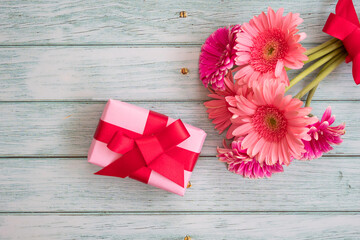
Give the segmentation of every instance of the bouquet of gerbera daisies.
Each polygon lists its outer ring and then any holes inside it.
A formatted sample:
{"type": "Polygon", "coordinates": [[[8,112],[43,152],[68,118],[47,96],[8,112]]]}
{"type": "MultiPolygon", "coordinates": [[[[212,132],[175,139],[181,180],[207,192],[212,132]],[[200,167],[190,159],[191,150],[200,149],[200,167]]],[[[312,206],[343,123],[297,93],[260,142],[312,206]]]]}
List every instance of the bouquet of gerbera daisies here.
{"type": "Polygon", "coordinates": [[[211,100],[204,103],[210,118],[219,132],[227,131],[223,146],[217,148],[219,160],[228,164],[228,170],[250,178],[270,177],[274,173],[283,171],[283,165],[289,165],[294,159],[301,160],[313,160],[332,150],[332,146],[342,143],[341,137],[345,132],[345,124],[334,126],[335,117],[331,115],[331,107],[327,108],[320,120],[311,114],[310,102],[319,82],[334,69],[345,60],[347,53],[340,41],[332,40],[308,51],[299,43],[306,37],[306,33],[298,33],[297,26],[303,21],[298,14],[290,13],[283,17],[283,8],[275,12],[269,7],[267,14],[263,12],[245,24],[220,28],[211,35],[202,46],[199,64],[200,77],[205,87],[209,87],[211,100]],[[295,96],[285,95],[286,91],[314,70],[323,66],[315,79],[295,96]],[[303,65],[316,59],[320,59],[289,82],[287,74],[288,69],[301,69],[303,65]],[[305,107],[300,98],[308,94],[305,107]],[[232,141],[228,146],[227,141],[232,141]]]}

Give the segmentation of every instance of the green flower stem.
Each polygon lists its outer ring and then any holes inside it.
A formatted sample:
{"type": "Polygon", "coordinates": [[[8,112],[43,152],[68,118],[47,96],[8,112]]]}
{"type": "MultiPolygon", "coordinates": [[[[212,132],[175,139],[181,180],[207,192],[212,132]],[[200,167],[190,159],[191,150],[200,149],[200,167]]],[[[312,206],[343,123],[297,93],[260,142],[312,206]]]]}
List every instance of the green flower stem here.
{"type": "Polygon", "coordinates": [[[324,43],[308,50],[304,53],[304,54],[308,56],[328,46],[340,40],[337,40],[339,39],[333,38],[324,43]]]}
{"type": "MultiPolygon", "coordinates": [[[[305,55],[309,56],[308,60],[303,62],[305,63],[304,64],[308,63],[317,59],[325,55],[333,50],[338,48],[342,46],[343,45],[341,41],[335,38],[332,38],[332,39],[316,47],[312,48],[308,50],[304,53],[305,55]],[[321,52],[318,51],[322,50],[321,51],[321,52]]],[[[285,67],[285,69],[286,71],[291,70],[290,68],[285,67]]]]}
{"type": "Polygon", "coordinates": [[[305,64],[315,60],[322,57],[323,56],[343,46],[343,43],[339,40],[338,40],[334,43],[332,44],[310,55],[309,54],[308,60],[303,63],[305,64]]]}
{"type": "Polygon", "coordinates": [[[314,80],[301,90],[294,98],[296,98],[300,99],[308,92],[316,86],[328,75],[346,59],[347,54],[345,51],[342,55],[326,68],[323,69],[314,80]]]}
{"type": "Polygon", "coordinates": [[[316,90],[318,86],[317,84],[315,87],[311,89],[308,95],[306,100],[305,107],[309,107],[312,99],[316,90]]]}
{"type": "Polygon", "coordinates": [[[290,83],[286,90],[287,91],[301,80],[311,73],[312,72],[324,64],[329,61],[334,57],[345,50],[342,48],[340,48],[342,49],[338,49],[330,53],[313,64],[303,71],[290,81],[290,83]]]}
{"type": "MultiPolygon", "coordinates": [[[[342,52],[336,56],[325,64],[317,75],[318,76],[321,72],[325,71],[323,70],[325,69],[332,64],[343,55],[343,52],[342,52]]],[[[311,89],[307,97],[305,107],[309,107],[315,92],[318,86],[317,84],[315,87],[311,89]]]]}
{"type": "Polygon", "coordinates": [[[345,49],[344,51],[343,51],[337,55],[325,64],[324,65],[320,71],[319,73],[323,71],[324,71],[324,69],[328,67],[341,57],[344,53],[346,53],[345,49]]]}

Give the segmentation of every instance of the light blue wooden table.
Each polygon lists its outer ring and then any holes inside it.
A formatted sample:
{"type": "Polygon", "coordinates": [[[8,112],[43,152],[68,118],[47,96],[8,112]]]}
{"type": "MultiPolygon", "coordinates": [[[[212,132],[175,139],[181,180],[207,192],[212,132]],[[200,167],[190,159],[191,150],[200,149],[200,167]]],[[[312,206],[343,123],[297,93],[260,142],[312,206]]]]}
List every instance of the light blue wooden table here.
{"type": "MultiPolygon", "coordinates": [[[[250,17],[271,6],[276,9],[282,6],[286,11],[300,12],[304,20],[301,28],[309,34],[304,46],[310,47],[330,38],[320,31],[330,11],[334,11],[336,0],[270,1],[147,1],[77,0],[49,1],[1,0],[0,5],[0,239],[183,239],[187,235],[197,239],[360,239],[360,126],[359,115],[360,87],[356,87],[351,76],[351,65],[342,65],[321,84],[313,102],[314,112],[319,115],[331,104],[339,122],[346,121],[347,129],[343,144],[322,158],[311,162],[297,162],[286,168],[284,173],[274,175],[271,179],[249,180],[229,172],[215,157],[216,146],[221,144],[221,140],[208,119],[203,106],[207,93],[198,79],[198,59],[201,43],[218,27],[248,21],[250,17]],[[129,179],[122,179],[92,175],[98,168],[86,162],[86,154],[103,107],[109,98],[126,101],[179,118],[206,131],[208,136],[192,178],[192,186],[183,198],[129,179]],[[181,11],[187,11],[187,18],[179,18],[181,11]],[[189,74],[181,74],[181,68],[189,68],[189,74]]],[[[359,10],[360,1],[355,0],[359,10]]]]}

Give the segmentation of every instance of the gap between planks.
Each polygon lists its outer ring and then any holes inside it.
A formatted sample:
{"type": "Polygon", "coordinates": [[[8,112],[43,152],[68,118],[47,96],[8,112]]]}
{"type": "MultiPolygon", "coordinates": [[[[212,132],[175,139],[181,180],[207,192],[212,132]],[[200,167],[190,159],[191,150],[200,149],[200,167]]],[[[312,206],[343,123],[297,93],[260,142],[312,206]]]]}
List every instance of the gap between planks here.
{"type": "MultiPolygon", "coordinates": [[[[10,101],[4,100],[0,100],[0,104],[3,103],[80,103],[99,104],[101,103],[106,104],[108,100],[97,99],[91,100],[87,99],[81,100],[76,100],[70,99],[68,100],[64,99],[60,100],[52,99],[54,100],[46,99],[40,99],[36,100],[8,100],[10,101]]],[[[211,100],[213,99],[207,98],[209,99],[199,100],[180,100],[182,101],[176,100],[137,100],[125,101],[123,102],[134,103],[190,103],[188,102],[197,103],[203,103],[206,101],[211,100]]],[[[327,99],[321,100],[315,99],[311,101],[314,102],[360,102],[360,99],[343,99],[345,100],[337,99],[330,99],[332,100],[327,99]]],[[[306,96],[300,100],[304,101],[306,100],[306,96]]],[[[206,110],[205,107],[204,110],[206,110]]]]}
{"type": "MultiPolygon", "coordinates": [[[[16,159],[20,158],[33,159],[67,159],[69,158],[74,159],[83,160],[87,158],[87,155],[13,155],[5,156],[7,155],[2,155],[1,154],[0,159],[16,159]]],[[[325,154],[321,156],[323,157],[330,158],[355,158],[360,157],[360,154],[355,154],[351,155],[351,154],[346,155],[336,154],[325,154]]],[[[203,155],[199,157],[202,158],[207,158],[211,157],[212,158],[217,158],[213,155],[203,155]]]]}
{"type": "MultiPolygon", "coordinates": [[[[133,43],[129,44],[123,43],[110,43],[98,44],[100,43],[92,44],[74,44],[72,43],[66,44],[67,43],[61,44],[52,43],[48,44],[0,44],[0,48],[12,48],[43,47],[123,47],[130,48],[159,47],[172,47],[176,48],[187,47],[194,47],[199,48],[203,45],[200,43],[182,43],[184,42],[172,43],[163,42],[161,43],[138,43],[140,44],[133,43]]],[[[301,44],[306,47],[313,46],[323,43],[324,42],[309,42],[311,43],[307,43],[301,44]]]]}
{"type": "Polygon", "coordinates": [[[92,215],[96,216],[101,215],[340,215],[360,215],[360,211],[52,211],[27,211],[21,212],[11,211],[7,212],[5,211],[0,212],[0,216],[4,216],[8,215],[17,216],[39,215],[43,216],[52,215],[63,215],[67,216],[80,215],[92,215]]]}

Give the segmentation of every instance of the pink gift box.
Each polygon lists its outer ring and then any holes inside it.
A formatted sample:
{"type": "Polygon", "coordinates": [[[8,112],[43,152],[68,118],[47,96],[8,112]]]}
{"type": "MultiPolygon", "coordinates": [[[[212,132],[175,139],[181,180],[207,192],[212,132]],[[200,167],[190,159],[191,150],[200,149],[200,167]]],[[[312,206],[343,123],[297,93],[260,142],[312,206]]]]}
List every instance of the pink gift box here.
{"type": "MultiPolygon", "coordinates": [[[[101,117],[101,121],[111,124],[141,135],[143,135],[150,111],[146,109],[120,101],[110,99],[107,103],[101,117]]],[[[93,138],[88,154],[88,161],[93,164],[103,167],[107,166],[114,161],[120,158],[122,154],[113,151],[108,148],[108,144],[93,138]]],[[[189,169],[184,171],[184,186],[179,185],[153,170],[149,171],[149,177],[144,182],[148,184],[182,196],[185,194],[186,188],[191,176],[193,166],[189,169]]],[[[199,154],[202,148],[206,135],[205,131],[187,124],[183,124],[190,136],[179,144],[176,147],[184,149],[197,155],[199,154]]],[[[176,120],[168,117],[166,126],[168,126],[176,120]]]]}

